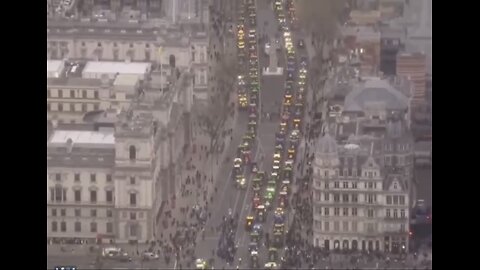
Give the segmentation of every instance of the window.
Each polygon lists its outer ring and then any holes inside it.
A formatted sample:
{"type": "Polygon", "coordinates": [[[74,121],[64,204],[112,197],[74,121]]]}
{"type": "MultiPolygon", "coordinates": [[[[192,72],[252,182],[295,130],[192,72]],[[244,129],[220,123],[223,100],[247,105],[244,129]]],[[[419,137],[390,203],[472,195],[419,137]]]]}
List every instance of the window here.
{"type": "Polygon", "coordinates": [[[329,209],[327,206],[324,210],[325,216],[329,216],[329,209]]]}
{"type": "Polygon", "coordinates": [[[98,42],[97,45],[97,47],[102,47],[102,46],[101,42],[98,42]]]}
{"type": "Polygon", "coordinates": [[[66,215],[66,209],[61,209],[60,211],[60,215],[63,217],[67,216],[66,215]]]}
{"type": "Polygon", "coordinates": [[[75,173],[74,176],[74,180],[75,182],[79,182],[80,180],[80,174],[79,173],[75,173]]]}
{"type": "Polygon", "coordinates": [[[336,232],[340,230],[339,222],[338,221],[334,221],[334,231],[336,231],[336,232]]]}
{"type": "Polygon", "coordinates": [[[135,177],[131,176],[133,177],[130,177],[130,185],[135,185],[136,184],[136,180],[135,177]]]}
{"type": "Polygon", "coordinates": [[[113,223],[111,222],[107,222],[106,225],[106,232],[109,233],[113,233],[113,223]]]}
{"type": "Polygon", "coordinates": [[[352,177],[352,168],[348,168],[348,177],[352,177]]]}
{"type": "Polygon", "coordinates": [[[97,210],[95,209],[91,209],[91,211],[89,212],[91,212],[90,216],[93,217],[97,217],[97,210]]]}
{"type": "Polygon", "coordinates": [[[85,42],[82,42],[81,45],[83,48],[85,46],[85,42]]]}
{"type": "Polygon", "coordinates": [[[92,183],[95,183],[96,181],[96,174],[90,174],[90,179],[92,183]]]}
{"type": "Polygon", "coordinates": [[[205,62],[205,53],[201,52],[200,55],[200,62],[203,62],[201,63],[205,62]]]}
{"type": "Polygon", "coordinates": [[[325,201],[329,201],[329,193],[325,193],[324,195],[324,199],[325,201]]]}
{"type": "Polygon", "coordinates": [[[393,198],[393,203],[394,205],[398,205],[398,196],[394,195],[393,198]]]}
{"type": "Polygon", "coordinates": [[[353,169],[353,177],[357,177],[357,170],[355,169],[353,169]]]}
{"type": "Polygon", "coordinates": [[[357,214],[357,208],[352,208],[352,216],[357,216],[358,212],[357,214]]]}
{"type": "Polygon", "coordinates": [[[343,187],[344,189],[348,189],[348,182],[343,182],[343,187]]]}
{"type": "Polygon", "coordinates": [[[90,202],[92,203],[96,203],[97,201],[97,191],[95,190],[91,190],[90,193],[90,202]]]}
{"type": "Polygon", "coordinates": [[[132,145],[129,148],[129,157],[131,161],[137,160],[136,159],[136,147],[132,145]]]}
{"type": "Polygon", "coordinates": [[[352,202],[356,202],[354,203],[358,202],[358,195],[356,194],[352,194],[352,202]]]}
{"type": "Polygon", "coordinates": [[[66,226],[67,228],[66,223],[67,222],[63,221],[60,223],[60,225],[61,229],[60,227],[61,232],[66,232],[67,229],[66,226]]]}
{"type": "Polygon", "coordinates": [[[70,98],[75,98],[75,91],[74,90],[70,90],[70,98]]]}
{"type": "Polygon", "coordinates": [[[108,203],[112,203],[113,201],[113,191],[109,190],[107,190],[106,193],[106,200],[108,203]]]}
{"type": "Polygon", "coordinates": [[[325,231],[328,232],[330,230],[329,226],[329,222],[327,221],[325,221],[324,226],[325,231]]]}
{"type": "Polygon", "coordinates": [[[79,221],[75,222],[74,226],[75,232],[81,232],[81,222],[77,222],[79,221]]]}
{"type": "Polygon", "coordinates": [[[337,208],[334,208],[334,214],[335,216],[339,216],[339,208],[335,207],[337,208]]]}
{"type": "Polygon", "coordinates": [[[348,194],[343,194],[342,198],[343,196],[343,202],[348,202],[349,201],[349,197],[348,194]]]}
{"type": "Polygon", "coordinates": [[[57,210],[56,209],[52,209],[51,213],[52,211],[52,215],[53,217],[57,216],[57,210]]]}
{"type": "Polygon", "coordinates": [[[136,195],[138,194],[134,193],[130,193],[130,205],[135,206],[137,203],[137,197],[136,195]]]}
{"type": "Polygon", "coordinates": [[[352,221],[352,230],[353,232],[357,232],[357,226],[358,228],[357,221],[352,221]]]}
{"type": "Polygon", "coordinates": [[[81,217],[81,210],[79,209],[75,209],[74,211],[75,217],[81,217]]]}
{"type": "Polygon", "coordinates": [[[96,103],[94,105],[94,111],[98,111],[99,109],[99,105],[100,104],[96,103]]]}
{"type": "Polygon", "coordinates": [[[343,231],[346,232],[348,231],[348,221],[343,221],[343,225],[342,228],[343,226],[343,231]]]}
{"type": "Polygon", "coordinates": [[[99,98],[99,92],[98,91],[94,91],[94,98],[97,99],[99,98]]]}
{"type": "Polygon", "coordinates": [[[315,207],[316,213],[319,215],[321,215],[321,211],[322,213],[321,209],[323,208],[319,207],[315,207]]]}
{"type": "Polygon", "coordinates": [[[58,105],[58,111],[61,111],[59,112],[63,111],[63,105],[64,104],[60,103],[58,105]]]}
{"type": "Polygon", "coordinates": [[[130,212],[130,220],[136,220],[136,213],[134,212],[130,212]]]}
{"type": "Polygon", "coordinates": [[[113,215],[112,210],[106,210],[106,216],[109,218],[113,217],[113,215]]]}
{"type": "Polygon", "coordinates": [[[387,205],[391,205],[392,203],[392,196],[388,195],[386,198],[386,201],[387,205]]]}
{"type": "Polygon", "coordinates": [[[369,218],[373,218],[374,216],[374,214],[373,209],[368,209],[367,211],[367,215],[369,218]]]}
{"type": "Polygon", "coordinates": [[[107,183],[112,182],[112,175],[111,174],[107,174],[106,177],[106,181],[107,183]]]}
{"type": "Polygon", "coordinates": [[[334,182],[334,188],[339,188],[339,182],[334,182]]]}
{"type": "Polygon", "coordinates": [[[88,91],[84,90],[82,92],[82,98],[86,99],[87,97],[87,92],[88,91]]]}
{"type": "Polygon", "coordinates": [[[372,204],[373,202],[373,196],[372,195],[368,195],[367,200],[368,203],[372,204]]]}
{"type": "Polygon", "coordinates": [[[81,191],[79,190],[74,190],[74,196],[75,202],[80,202],[81,200],[81,191]]]}
{"type": "Polygon", "coordinates": [[[343,216],[348,216],[348,208],[343,208],[343,216]]]}
{"type": "Polygon", "coordinates": [[[324,177],[328,178],[329,174],[329,172],[330,171],[326,170],[324,172],[324,177]]]}
{"type": "Polygon", "coordinates": [[[372,182],[368,182],[368,189],[372,189],[373,187],[373,183],[372,182]]]}
{"type": "Polygon", "coordinates": [[[195,62],[195,52],[193,52],[191,53],[192,57],[192,62],[195,62]]]}
{"type": "Polygon", "coordinates": [[[398,211],[399,210],[395,209],[394,208],[393,213],[394,218],[398,218],[398,211]]]}
{"type": "Polygon", "coordinates": [[[57,227],[57,223],[58,222],[54,221],[51,223],[51,226],[52,232],[57,232],[58,228],[57,227]]]}
{"type": "Polygon", "coordinates": [[[386,209],[386,217],[390,218],[391,216],[391,210],[390,209],[386,209]]]}
{"type": "Polygon", "coordinates": [[[324,185],[326,190],[327,189],[329,188],[329,182],[326,181],[324,185]]]}
{"type": "Polygon", "coordinates": [[[63,196],[63,191],[61,186],[56,186],[54,190],[55,196],[55,201],[57,202],[61,202],[63,201],[62,194],[63,196]]]}
{"type": "Polygon", "coordinates": [[[344,174],[343,175],[343,170],[339,170],[339,176],[343,176],[344,174]]]}
{"type": "Polygon", "coordinates": [[[352,182],[352,187],[353,189],[357,189],[357,183],[356,182],[352,182]]]}
{"type": "Polygon", "coordinates": [[[385,159],[385,164],[387,165],[391,165],[391,160],[390,156],[386,156],[385,159]]]}
{"type": "Polygon", "coordinates": [[[400,205],[405,205],[405,196],[399,196],[399,199],[400,205]]]}
{"type": "Polygon", "coordinates": [[[339,202],[340,200],[340,196],[341,195],[337,194],[332,195],[334,196],[334,202],[339,202]]]}
{"type": "Polygon", "coordinates": [[[402,209],[401,208],[400,213],[401,218],[405,218],[405,211],[406,210],[402,209]]]}
{"type": "Polygon", "coordinates": [[[95,233],[97,232],[97,223],[95,222],[91,222],[90,225],[90,232],[95,233]]]}

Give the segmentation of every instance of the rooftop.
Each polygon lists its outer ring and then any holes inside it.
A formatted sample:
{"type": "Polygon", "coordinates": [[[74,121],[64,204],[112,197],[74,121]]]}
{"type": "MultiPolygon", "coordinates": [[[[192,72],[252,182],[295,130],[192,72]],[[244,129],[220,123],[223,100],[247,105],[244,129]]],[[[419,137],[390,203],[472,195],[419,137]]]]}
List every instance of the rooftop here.
{"type": "Polygon", "coordinates": [[[47,60],[47,72],[60,72],[63,67],[63,61],[61,60],[47,60]]]}
{"type": "Polygon", "coordinates": [[[353,112],[365,110],[370,105],[376,104],[383,107],[387,110],[404,110],[408,108],[408,100],[402,93],[392,87],[388,81],[377,78],[369,78],[346,96],[344,106],[344,111],[349,111],[353,112]]]}
{"type": "Polygon", "coordinates": [[[55,86],[59,85],[64,86],[75,86],[94,87],[98,87],[102,85],[102,80],[100,79],[79,78],[74,77],[66,78],[68,77],[64,77],[60,78],[47,78],[47,86],[51,85],[55,85],[55,86]]]}
{"type": "Polygon", "coordinates": [[[138,76],[129,74],[119,74],[116,78],[114,82],[114,86],[135,86],[139,80],[138,76]]]}
{"type": "Polygon", "coordinates": [[[86,65],[82,73],[104,73],[104,74],[108,73],[131,74],[135,74],[139,75],[147,73],[151,66],[151,63],[141,62],[132,62],[128,63],[124,62],[97,61],[96,61],[89,61],[86,65]]]}
{"type": "Polygon", "coordinates": [[[49,144],[58,144],[65,145],[70,138],[73,144],[104,145],[114,145],[115,141],[114,132],[85,131],[81,131],[59,130],[55,130],[49,140],[49,144]]]}

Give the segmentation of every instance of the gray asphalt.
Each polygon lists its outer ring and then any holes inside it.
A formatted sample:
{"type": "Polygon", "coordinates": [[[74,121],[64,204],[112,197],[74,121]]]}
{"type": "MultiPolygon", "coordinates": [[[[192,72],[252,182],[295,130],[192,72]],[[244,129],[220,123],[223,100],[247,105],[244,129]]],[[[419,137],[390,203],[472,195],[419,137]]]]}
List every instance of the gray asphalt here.
{"type": "MultiPolygon", "coordinates": [[[[281,76],[261,76],[260,98],[261,106],[263,113],[279,113],[283,99],[285,88],[285,74],[281,76]]],[[[264,155],[263,163],[261,167],[268,175],[271,171],[273,160],[275,134],[278,129],[280,121],[278,117],[271,120],[261,118],[258,132],[258,141],[264,155]]],[[[249,258],[248,245],[250,241],[249,232],[245,231],[244,224],[247,216],[252,215],[251,205],[253,197],[253,191],[248,188],[247,201],[243,212],[240,216],[240,223],[236,237],[238,248],[236,258],[238,263],[238,258],[242,258],[242,267],[249,267],[249,258]]],[[[259,38],[265,34],[272,38],[278,31],[278,24],[273,11],[270,6],[267,5],[267,1],[257,1],[257,33],[259,38]]],[[[269,58],[264,52],[265,43],[259,43],[259,63],[261,68],[269,66],[269,58]]],[[[265,232],[270,231],[273,225],[272,211],[269,211],[266,222],[263,224],[265,232]]],[[[265,247],[261,247],[259,251],[259,262],[261,266],[267,262],[267,251],[265,247]]],[[[279,61],[279,65],[285,69],[285,55],[284,51],[279,51],[277,55],[279,61]]]]}

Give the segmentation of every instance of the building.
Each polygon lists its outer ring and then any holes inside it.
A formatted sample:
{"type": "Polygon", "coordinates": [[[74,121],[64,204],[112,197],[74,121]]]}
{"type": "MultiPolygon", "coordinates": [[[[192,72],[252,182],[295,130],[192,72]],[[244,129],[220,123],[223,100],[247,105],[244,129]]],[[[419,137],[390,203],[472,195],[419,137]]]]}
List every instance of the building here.
{"type": "Polygon", "coordinates": [[[60,60],[47,60],[47,78],[58,78],[62,76],[62,72],[64,68],[64,61],[60,60]]]}
{"type": "Polygon", "coordinates": [[[127,109],[112,115],[116,120],[111,128],[99,128],[98,124],[107,123],[105,116],[111,115],[111,108],[91,119],[91,130],[53,130],[47,143],[47,239],[81,239],[91,241],[110,241],[119,243],[134,242],[144,242],[152,239],[161,229],[158,222],[164,206],[178,191],[182,169],[181,162],[185,146],[191,142],[190,112],[193,88],[191,84],[191,74],[184,73],[174,82],[170,91],[163,92],[156,88],[147,87],[143,93],[137,96],[127,109]]]}
{"type": "Polygon", "coordinates": [[[101,79],[102,77],[106,77],[111,80],[115,79],[117,75],[133,75],[142,81],[150,73],[151,69],[151,63],[144,63],[140,62],[130,63],[119,62],[95,61],[88,61],[82,71],[82,77],[88,79],[101,79]]]}
{"type": "Polygon", "coordinates": [[[403,27],[395,25],[394,23],[390,23],[381,26],[381,41],[380,64],[380,71],[385,75],[392,76],[396,75],[396,65],[397,55],[400,51],[404,49],[404,44],[406,36],[406,33],[403,27]]]}
{"type": "Polygon", "coordinates": [[[424,103],[426,100],[426,82],[427,70],[426,55],[421,53],[406,53],[402,52],[397,55],[397,59],[396,76],[403,76],[409,79],[413,84],[412,98],[411,102],[413,107],[420,104],[424,103]]]}
{"type": "Polygon", "coordinates": [[[394,246],[396,252],[408,250],[408,192],[404,186],[403,178],[393,178],[385,172],[382,164],[382,148],[379,140],[370,140],[366,143],[357,144],[350,142],[338,146],[336,140],[328,133],[318,141],[315,154],[313,183],[314,195],[314,204],[313,208],[314,230],[313,245],[328,250],[394,251],[394,246]],[[400,250],[396,249],[398,243],[404,248],[400,250]]]}
{"type": "Polygon", "coordinates": [[[377,26],[355,26],[347,25],[342,27],[342,33],[343,43],[345,47],[350,53],[350,58],[352,63],[356,63],[360,68],[360,76],[377,76],[380,66],[381,33],[377,26]]]}
{"type": "Polygon", "coordinates": [[[113,175],[115,163],[115,138],[113,132],[77,131],[57,131],[53,132],[47,143],[47,238],[56,238],[71,239],[80,238],[94,243],[95,239],[100,235],[107,238],[113,238],[116,230],[115,205],[116,200],[115,183],[113,175]]]}

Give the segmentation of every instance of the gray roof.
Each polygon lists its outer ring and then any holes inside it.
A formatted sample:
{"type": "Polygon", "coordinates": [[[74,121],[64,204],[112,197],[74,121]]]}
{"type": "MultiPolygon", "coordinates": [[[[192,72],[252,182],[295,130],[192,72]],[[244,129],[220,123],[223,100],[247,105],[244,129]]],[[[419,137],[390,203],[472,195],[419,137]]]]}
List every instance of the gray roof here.
{"type": "Polygon", "coordinates": [[[323,137],[318,140],[316,147],[316,153],[321,154],[319,155],[325,154],[329,154],[336,153],[337,151],[337,144],[335,140],[330,134],[326,133],[323,137]]]}
{"type": "Polygon", "coordinates": [[[64,77],[60,78],[47,78],[47,86],[70,86],[75,87],[73,86],[90,87],[98,87],[102,85],[102,80],[100,79],[93,79],[79,78],[73,77],[65,78],[67,77],[64,77]]]}
{"type": "Polygon", "coordinates": [[[384,190],[388,190],[393,182],[393,181],[397,180],[400,186],[402,192],[403,191],[407,191],[407,189],[406,180],[404,176],[399,174],[388,174],[384,179],[384,185],[383,183],[384,190]]]}
{"type": "Polygon", "coordinates": [[[385,105],[385,109],[390,110],[406,110],[408,107],[408,101],[406,97],[401,93],[392,87],[388,82],[379,80],[374,80],[372,81],[366,81],[364,85],[357,88],[351,92],[347,95],[344,104],[344,111],[349,112],[358,112],[363,111],[367,108],[369,103],[382,103],[385,105]]]}
{"type": "Polygon", "coordinates": [[[65,146],[64,148],[47,148],[47,167],[58,167],[81,168],[113,168],[115,161],[115,149],[109,149],[93,148],[95,149],[76,148],[74,147],[70,153],[67,153],[65,146]]]}

